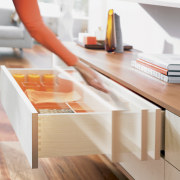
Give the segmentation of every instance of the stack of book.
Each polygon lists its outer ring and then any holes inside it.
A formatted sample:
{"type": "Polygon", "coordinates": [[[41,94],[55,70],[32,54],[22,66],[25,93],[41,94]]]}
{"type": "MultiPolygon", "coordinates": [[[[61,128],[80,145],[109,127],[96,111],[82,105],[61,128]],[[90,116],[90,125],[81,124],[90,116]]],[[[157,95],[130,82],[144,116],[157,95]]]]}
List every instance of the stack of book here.
{"type": "Polygon", "coordinates": [[[139,55],[138,53],[138,58],[134,61],[132,61],[131,65],[137,69],[138,69],[148,74],[166,82],[171,83],[180,83],[180,55],[174,54],[152,54],[140,53],[139,55]]]}

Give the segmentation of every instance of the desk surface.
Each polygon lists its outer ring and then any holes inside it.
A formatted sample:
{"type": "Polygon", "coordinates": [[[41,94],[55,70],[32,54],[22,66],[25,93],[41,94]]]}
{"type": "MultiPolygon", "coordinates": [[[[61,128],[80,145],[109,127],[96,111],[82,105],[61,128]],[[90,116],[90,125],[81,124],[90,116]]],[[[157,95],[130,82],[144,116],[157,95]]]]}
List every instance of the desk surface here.
{"type": "Polygon", "coordinates": [[[66,47],[70,50],[76,55],[84,62],[89,65],[96,70],[109,77],[116,81],[122,85],[138,94],[145,98],[166,109],[180,116],[180,84],[172,84],[164,82],[158,79],[153,77],[133,68],[132,68],[130,64],[131,60],[135,60],[138,52],[127,52],[127,51],[122,54],[111,54],[107,53],[103,50],[92,50],[83,48],[78,45],[74,43],[65,43],[66,47]]]}

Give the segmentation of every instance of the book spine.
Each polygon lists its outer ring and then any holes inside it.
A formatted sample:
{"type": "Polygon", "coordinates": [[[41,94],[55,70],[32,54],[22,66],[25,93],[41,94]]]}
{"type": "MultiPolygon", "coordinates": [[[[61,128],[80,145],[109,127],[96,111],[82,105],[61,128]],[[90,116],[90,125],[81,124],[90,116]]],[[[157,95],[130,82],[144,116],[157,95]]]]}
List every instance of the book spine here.
{"type": "Polygon", "coordinates": [[[180,71],[168,71],[168,76],[180,76],[180,71]]]}
{"type": "Polygon", "coordinates": [[[165,75],[152,69],[145,66],[141,64],[136,62],[137,61],[131,61],[131,66],[141,71],[145,72],[145,73],[157,78],[163,81],[168,82],[168,76],[165,75]]]}
{"type": "Polygon", "coordinates": [[[141,64],[152,69],[153,70],[154,70],[167,76],[168,74],[168,70],[164,68],[162,68],[156,65],[146,61],[138,58],[136,61],[136,62],[141,64]]]}

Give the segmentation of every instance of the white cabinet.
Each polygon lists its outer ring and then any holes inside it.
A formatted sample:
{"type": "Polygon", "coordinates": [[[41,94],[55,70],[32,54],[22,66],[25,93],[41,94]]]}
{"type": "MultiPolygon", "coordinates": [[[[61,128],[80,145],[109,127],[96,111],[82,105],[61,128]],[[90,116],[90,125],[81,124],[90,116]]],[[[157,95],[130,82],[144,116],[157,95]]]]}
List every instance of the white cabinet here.
{"type": "Polygon", "coordinates": [[[164,180],[164,159],[162,158],[159,159],[161,160],[155,160],[149,159],[146,161],[141,161],[131,154],[130,153],[128,157],[127,155],[126,161],[122,162],[120,162],[120,165],[136,180],[164,180]]]}
{"type": "Polygon", "coordinates": [[[168,111],[166,111],[165,120],[165,159],[178,169],[180,170],[180,117],[168,111]]]}
{"type": "Polygon", "coordinates": [[[165,180],[179,180],[180,178],[180,171],[178,170],[173,166],[166,161],[165,162],[165,180]]]}
{"type": "Polygon", "coordinates": [[[180,8],[180,1],[178,0],[119,0],[122,1],[127,1],[139,3],[146,4],[155,5],[164,6],[171,7],[180,8]]]}
{"type": "Polygon", "coordinates": [[[3,87],[1,93],[1,101],[4,108],[18,137],[23,149],[32,168],[38,168],[38,157],[51,157],[76,155],[99,154],[106,154],[113,162],[126,162],[130,154],[134,156],[139,160],[149,161],[150,158],[153,161],[160,159],[161,139],[162,114],[161,109],[127,89],[103,76],[100,76],[104,84],[111,92],[111,96],[101,92],[99,92],[78,81],[75,76],[69,76],[73,84],[74,89],[79,96],[81,101],[87,105],[92,110],[79,113],[59,113],[51,114],[47,113],[43,114],[37,112],[25,94],[12,76],[13,73],[21,73],[25,74],[34,73],[42,74],[47,73],[54,73],[57,75],[67,75],[66,71],[57,69],[7,69],[3,66],[1,69],[1,86],[3,87]],[[114,101],[112,97],[113,96],[117,99],[114,101]]]}

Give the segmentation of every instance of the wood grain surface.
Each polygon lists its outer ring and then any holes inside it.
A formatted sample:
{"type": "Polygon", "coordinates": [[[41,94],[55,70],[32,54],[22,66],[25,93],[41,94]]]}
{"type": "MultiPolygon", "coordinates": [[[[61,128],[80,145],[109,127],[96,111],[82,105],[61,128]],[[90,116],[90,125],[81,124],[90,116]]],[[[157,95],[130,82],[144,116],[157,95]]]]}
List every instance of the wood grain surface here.
{"type": "Polygon", "coordinates": [[[7,165],[7,169],[5,170],[8,170],[10,179],[13,180],[48,180],[48,179],[45,173],[40,164],[39,165],[38,169],[31,169],[31,168],[21,147],[19,142],[1,142],[0,145],[0,147],[2,151],[2,153],[7,165]]]}
{"type": "Polygon", "coordinates": [[[76,179],[83,180],[90,180],[94,179],[103,180],[116,180],[117,178],[111,171],[107,166],[104,166],[104,162],[97,156],[96,155],[92,156],[79,156],[68,158],[70,157],[56,158],[46,159],[40,160],[40,162],[43,168],[48,176],[49,179],[67,179],[72,180],[76,179]]]}
{"type": "MultiPolygon", "coordinates": [[[[0,180],[47,180],[95,180],[128,180],[121,172],[118,168],[119,166],[112,164],[106,157],[97,155],[89,156],[50,158],[40,159],[39,168],[37,169],[31,169],[19,143],[17,138],[4,110],[3,111],[2,107],[0,103],[0,180]]],[[[36,45],[31,49],[24,49],[23,56],[20,56],[18,51],[13,51],[9,48],[5,49],[0,47],[0,65],[5,65],[12,68],[32,68],[30,67],[39,68],[47,68],[51,67],[52,63],[52,56],[50,52],[40,46],[36,45]]]]}
{"type": "Polygon", "coordinates": [[[7,166],[6,162],[1,149],[0,150],[0,179],[6,180],[10,180],[9,172],[7,166]]]}
{"type": "Polygon", "coordinates": [[[167,83],[153,77],[131,67],[130,65],[131,61],[136,59],[138,51],[134,51],[130,52],[126,51],[124,53],[120,54],[107,53],[106,51],[100,50],[91,50],[83,48],[79,46],[74,43],[66,43],[67,48],[73,52],[76,55],[84,62],[103,74],[111,78],[126,87],[147,99],[168,110],[180,116],[180,100],[179,102],[180,94],[180,84],[173,84],[167,83]]]}

